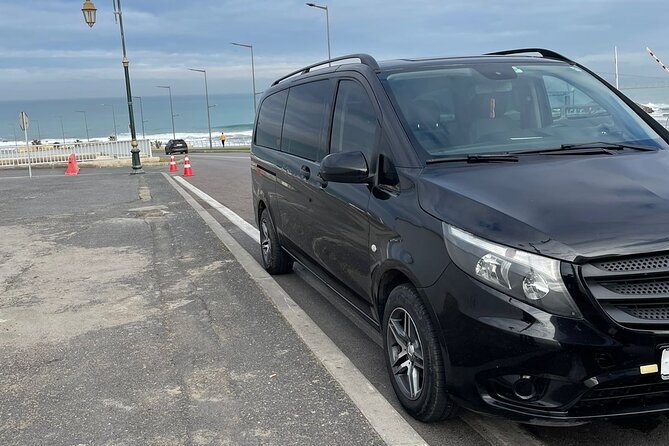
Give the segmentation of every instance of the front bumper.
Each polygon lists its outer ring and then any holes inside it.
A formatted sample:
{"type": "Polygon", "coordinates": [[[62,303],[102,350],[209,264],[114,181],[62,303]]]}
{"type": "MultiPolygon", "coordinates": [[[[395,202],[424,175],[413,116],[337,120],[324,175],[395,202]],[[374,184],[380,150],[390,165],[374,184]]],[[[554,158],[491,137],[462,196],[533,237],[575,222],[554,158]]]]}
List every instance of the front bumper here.
{"type": "Polygon", "coordinates": [[[619,326],[602,316],[583,290],[575,283],[569,284],[572,294],[582,294],[576,299],[586,319],[575,319],[553,316],[501,293],[473,279],[451,263],[434,286],[421,290],[433,309],[442,337],[450,394],[463,406],[476,412],[503,416],[517,421],[539,424],[579,424],[598,419],[669,411],[669,381],[664,381],[653,366],[659,366],[661,349],[669,344],[669,334],[631,330],[619,326]]]}

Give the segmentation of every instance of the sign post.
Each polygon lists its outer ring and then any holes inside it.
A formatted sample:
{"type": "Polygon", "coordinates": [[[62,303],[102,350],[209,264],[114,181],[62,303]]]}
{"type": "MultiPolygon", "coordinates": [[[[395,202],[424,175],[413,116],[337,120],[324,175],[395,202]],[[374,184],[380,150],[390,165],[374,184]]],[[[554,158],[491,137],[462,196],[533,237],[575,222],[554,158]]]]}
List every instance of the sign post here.
{"type": "Polygon", "coordinates": [[[19,115],[19,126],[23,131],[23,135],[26,140],[26,150],[28,153],[28,174],[32,179],[33,173],[32,164],[30,160],[30,147],[28,144],[28,126],[30,125],[30,121],[28,119],[28,114],[25,112],[21,112],[19,115]]]}
{"type": "Polygon", "coordinates": [[[24,132],[25,141],[26,145],[26,149],[28,156],[28,161],[29,177],[32,178],[31,161],[30,148],[28,140],[28,136],[27,131],[29,126],[29,122],[28,115],[22,111],[19,116],[19,126],[24,132]]]}

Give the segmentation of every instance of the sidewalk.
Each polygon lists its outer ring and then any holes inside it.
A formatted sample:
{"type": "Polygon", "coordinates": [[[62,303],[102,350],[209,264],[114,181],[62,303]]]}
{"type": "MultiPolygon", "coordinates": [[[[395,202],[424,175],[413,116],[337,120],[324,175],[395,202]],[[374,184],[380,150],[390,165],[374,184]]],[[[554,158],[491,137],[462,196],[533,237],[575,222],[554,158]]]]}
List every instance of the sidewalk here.
{"type": "Polygon", "coordinates": [[[7,178],[0,181],[0,234],[0,444],[175,444],[290,445],[381,444],[381,440],[333,379],[313,357],[262,292],[210,230],[158,172],[130,177],[126,168],[110,174],[32,179],[7,178]]]}

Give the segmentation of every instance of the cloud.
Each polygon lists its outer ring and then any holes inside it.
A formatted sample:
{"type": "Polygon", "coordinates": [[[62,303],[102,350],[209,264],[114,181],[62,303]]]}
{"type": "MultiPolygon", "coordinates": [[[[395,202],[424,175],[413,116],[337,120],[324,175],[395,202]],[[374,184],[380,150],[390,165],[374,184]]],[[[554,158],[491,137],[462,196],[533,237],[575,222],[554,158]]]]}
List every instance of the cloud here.
{"type": "MultiPolygon", "coordinates": [[[[415,0],[411,1],[371,0],[323,0],[328,4],[333,55],[367,51],[380,59],[448,55],[468,55],[516,47],[549,47],[601,71],[612,71],[612,46],[619,45],[621,66],[626,73],[644,75],[661,74],[643,49],[647,44],[669,61],[669,46],[663,21],[669,12],[669,3],[664,0],[563,0],[550,2],[533,0],[415,0]]],[[[326,56],[325,15],[323,11],[305,6],[303,0],[201,0],[195,4],[181,0],[146,0],[141,2],[123,1],[123,14],[132,80],[141,88],[148,88],[156,81],[172,81],[185,92],[198,92],[202,81],[184,68],[191,66],[207,68],[212,92],[232,92],[249,82],[249,52],[229,45],[232,40],[254,44],[259,90],[276,77],[326,56]]],[[[42,97],[46,95],[91,96],[102,90],[118,91],[120,52],[119,33],[109,1],[97,0],[98,18],[94,29],[86,26],[80,11],[81,0],[30,0],[30,8],[23,3],[0,0],[0,98],[42,97]]]]}

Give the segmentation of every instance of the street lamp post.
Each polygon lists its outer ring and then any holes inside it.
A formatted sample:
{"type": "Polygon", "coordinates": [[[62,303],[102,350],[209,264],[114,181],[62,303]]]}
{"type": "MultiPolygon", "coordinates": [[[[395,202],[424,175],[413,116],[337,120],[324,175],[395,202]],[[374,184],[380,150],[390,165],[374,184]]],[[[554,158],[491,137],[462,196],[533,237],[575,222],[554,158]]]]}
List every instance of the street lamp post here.
{"type": "Polygon", "coordinates": [[[328,5],[323,6],[312,3],[306,3],[307,6],[320,9],[325,11],[326,17],[327,42],[328,50],[328,60],[332,59],[331,58],[330,39],[329,14],[328,5]]]}
{"type": "Polygon", "coordinates": [[[89,130],[87,122],[87,116],[86,111],[80,110],[79,110],[75,112],[82,113],[84,117],[85,126],[87,138],[87,141],[90,142],[89,130]]]}
{"type": "Polygon", "coordinates": [[[143,106],[142,97],[140,96],[135,96],[133,97],[139,99],[140,107],[140,115],[142,127],[142,137],[144,141],[146,139],[145,132],[145,128],[144,124],[149,121],[144,121],[143,106]]]}
{"type": "Polygon", "coordinates": [[[59,115],[58,118],[59,118],[61,127],[62,135],[63,144],[65,144],[65,135],[63,121],[63,117],[59,115]]]}
{"type": "Polygon", "coordinates": [[[41,132],[39,122],[38,120],[34,120],[31,122],[34,122],[36,124],[38,132],[38,140],[42,141],[41,140],[41,132]]]}
{"type": "Polygon", "coordinates": [[[255,76],[254,59],[253,46],[249,44],[236,43],[232,42],[231,45],[242,47],[249,48],[251,53],[252,73],[253,96],[254,114],[254,119],[257,110],[256,109],[257,105],[256,104],[256,89],[255,76]]]}
{"type": "Polygon", "coordinates": [[[17,139],[15,126],[11,124],[7,124],[11,127],[12,127],[14,138],[14,142],[15,146],[19,146],[18,145],[17,139]]]}
{"type": "Polygon", "coordinates": [[[107,106],[111,107],[112,111],[113,121],[114,128],[114,132],[115,140],[118,141],[118,137],[116,120],[115,115],[115,108],[113,104],[100,104],[103,106],[107,106]]]}
{"type": "MultiPolygon", "coordinates": [[[[120,0],[113,0],[114,13],[119,25],[122,49],[122,65],[123,65],[128,106],[129,123],[131,135],[131,145],[132,169],[131,174],[140,174],[144,173],[140,159],[140,153],[136,136],[134,117],[134,113],[132,105],[132,97],[130,80],[129,75],[129,61],[127,57],[124,33],[122,13],[120,0]]],[[[90,0],[85,0],[82,8],[82,12],[86,23],[91,27],[95,24],[96,18],[96,8],[90,0]]]]}
{"type": "Polygon", "coordinates": [[[208,124],[209,138],[209,143],[210,149],[213,149],[211,130],[210,107],[209,103],[208,88],[207,75],[206,70],[202,69],[197,69],[189,68],[190,71],[199,72],[204,74],[205,86],[205,91],[207,111],[208,124]]]}
{"type": "Polygon", "coordinates": [[[157,88],[167,89],[169,93],[170,107],[171,118],[173,134],[173,139],[176,139],[175,128],[174,119],[175,115],[173,111],[173,106],[171,90],[171,86],[157,86],[157,88]]]}

